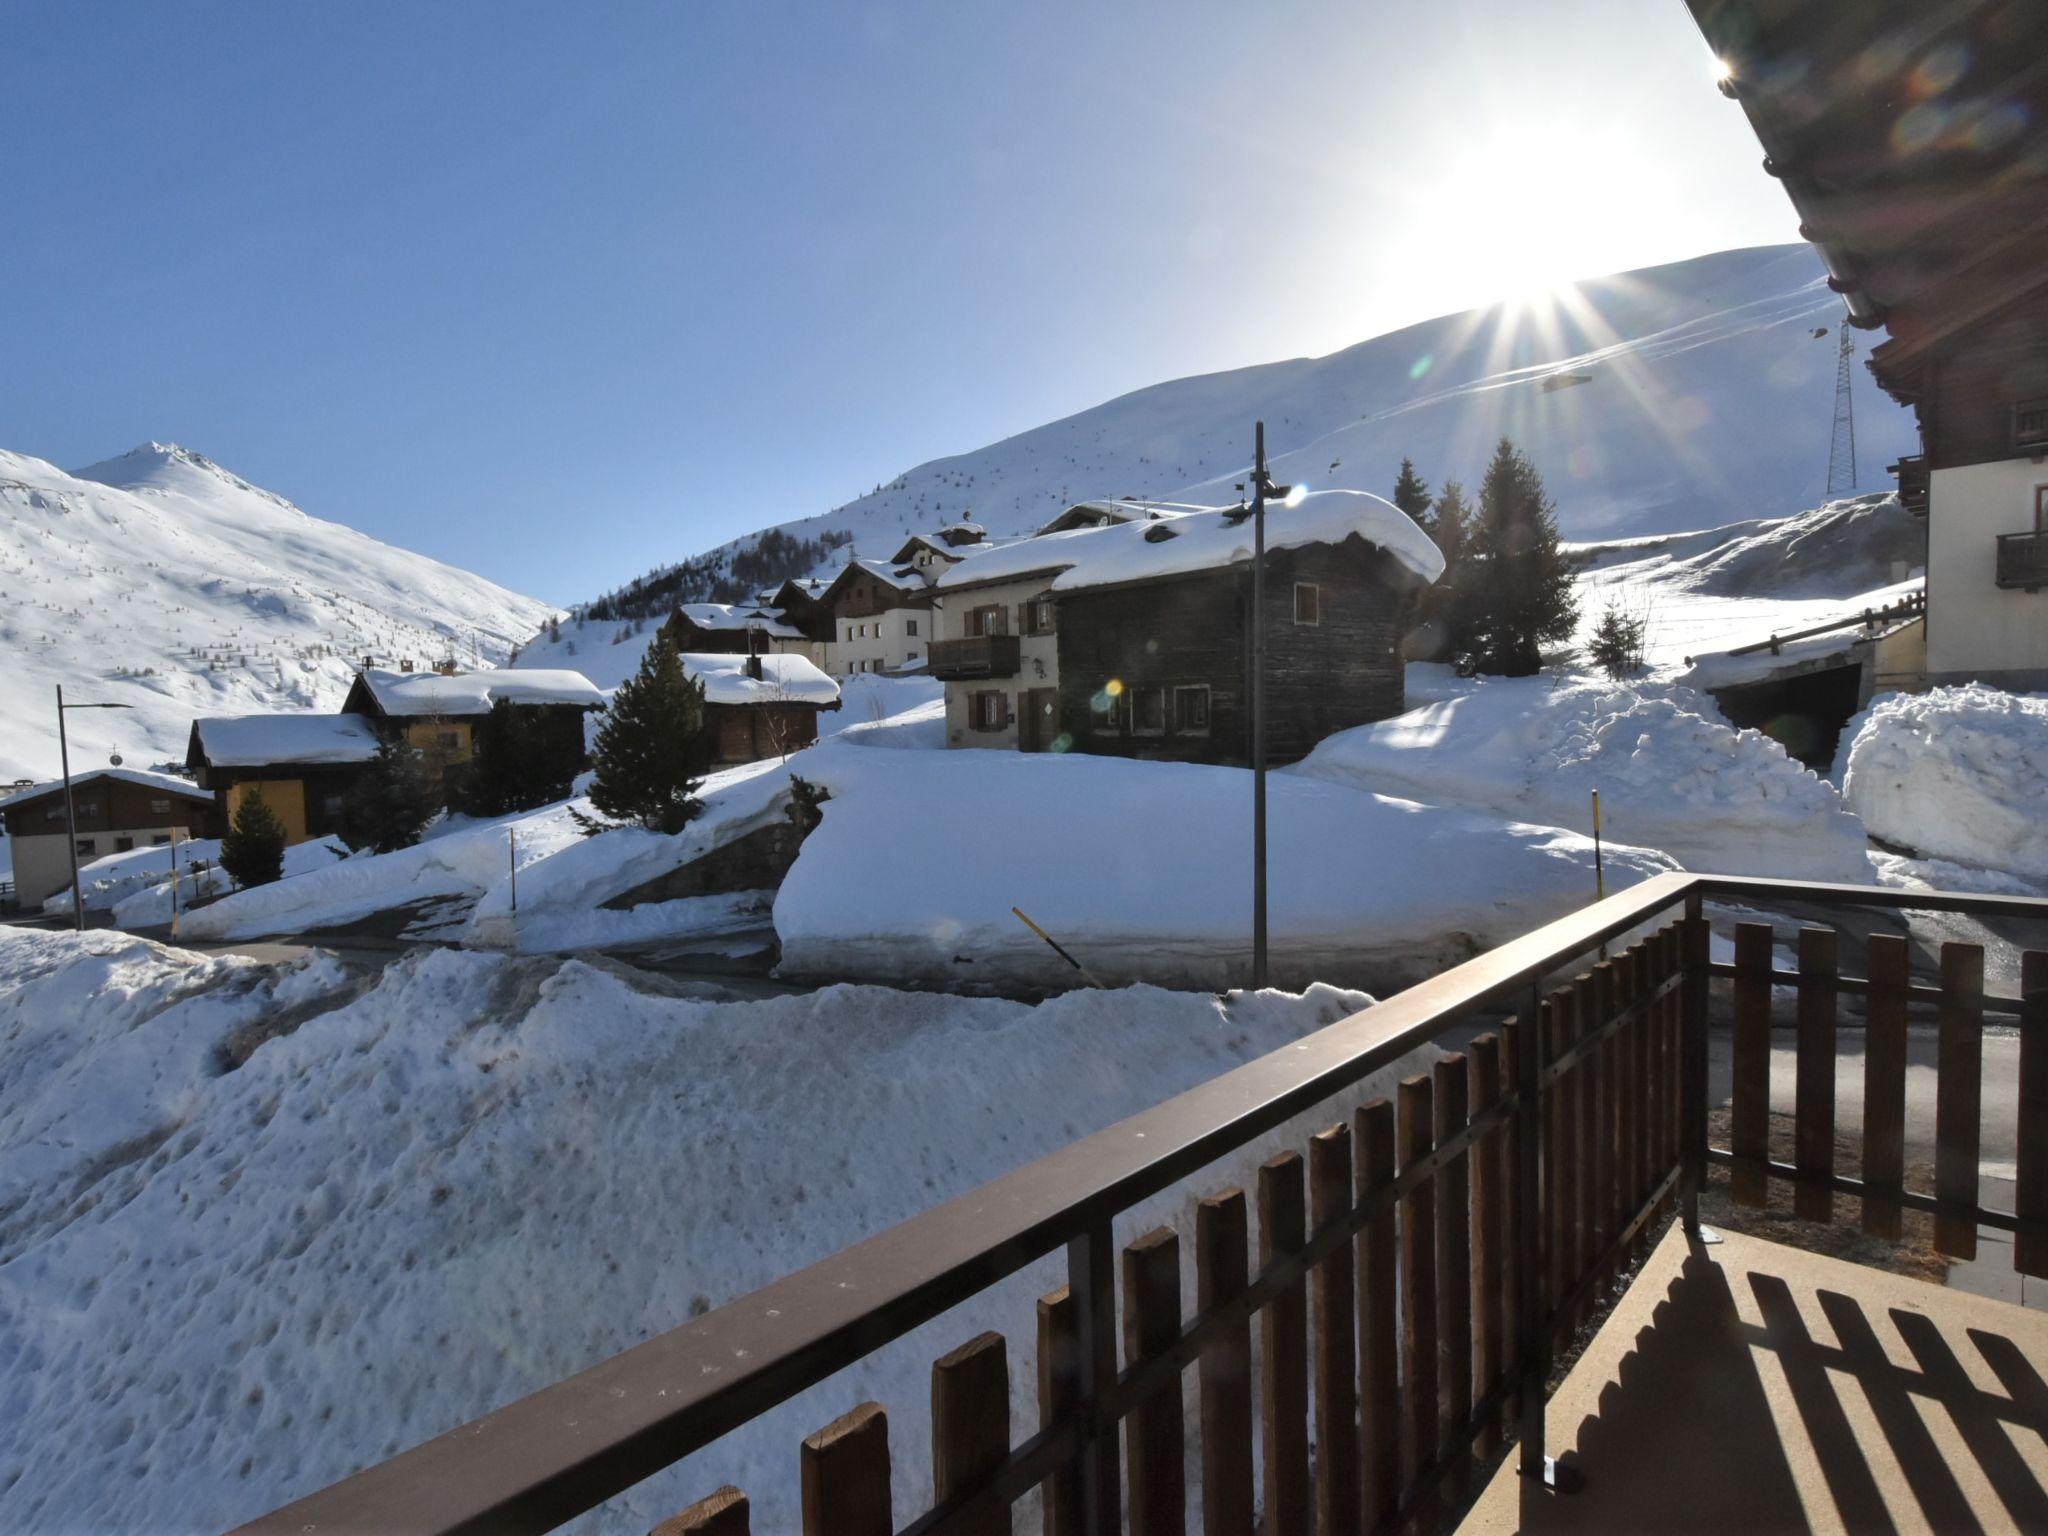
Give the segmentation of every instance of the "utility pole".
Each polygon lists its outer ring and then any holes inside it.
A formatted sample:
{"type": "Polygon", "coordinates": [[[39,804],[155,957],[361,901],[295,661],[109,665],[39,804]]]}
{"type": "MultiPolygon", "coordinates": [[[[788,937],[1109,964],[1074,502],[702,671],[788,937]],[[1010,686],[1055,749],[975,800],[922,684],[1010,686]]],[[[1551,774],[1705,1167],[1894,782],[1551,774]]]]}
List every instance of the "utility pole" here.
{"type": "Polygon", "coordinates": [[[1253,591],[1251,619],[1252,763],[1254,782],[1252,986],[1262,990],[1268,983],[1267,812],[1265,696],[1265,513],[1267,497],[1292,498],[1294,487],[1274,485],[1267,470],[1263,421],[1255,423],[1255,463],[1252,478],[1252,514],[1254,525],[1253,591]]]}
{"type": "Polygon", "coordinates": [[[1851,359],[1855,350],[1852,332],[1846,318],[1839,328],[1838,364],[1826,492],[1827,499],[1853,494],[1857,483],[1857,475],[1851,380],[1851,359]]]}
{"type": "Polygon", "coordinates": [[[56,695],[60,740],[60,760],[62,768],[71,889],[74,909],[74,931],[81,932],[85,928],[79,878],[78,843],[74,797],[68,760],[68,743],[65,721],[65,711],[79,709],[127,709],[133,706],[115,703],[64,703],[62,685],[56,685],[56,695]]]}

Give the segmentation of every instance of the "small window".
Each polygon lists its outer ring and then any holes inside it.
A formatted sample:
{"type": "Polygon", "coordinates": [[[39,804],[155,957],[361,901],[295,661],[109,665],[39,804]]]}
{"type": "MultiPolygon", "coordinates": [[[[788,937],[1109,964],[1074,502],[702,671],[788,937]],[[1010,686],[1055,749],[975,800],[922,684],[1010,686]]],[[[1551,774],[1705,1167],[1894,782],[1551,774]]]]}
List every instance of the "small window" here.
{"type": "Polygon", "coordinates": [[[1315,626],[1320,624],[1319,601],[1319,585],[1312,583],[1295,583],[1294,588],[1294,620],[1297,625],[1315,626]]]}
{"type": "Polygon", "coordinates": [[[1048,635],[1054,633],[1054,601],[1047,596],[1032,600],[1026,607],[1028,627],[1027,632],[1033,635],[1048,635]]]}
{"type": "Polygon", "coordinates": [[[75,842],[75,853],[81,857],[92,857],[96,855],[97,847],[95,839],[80,839],[75,842]]]}
{"type": "Polygon", "coordinates": [[[1165,731],[1166,710],[1165,689],[1157,687],[1132,689],[1132,729],[1135,735],[1163,735],[1165,731]]]}
{"type": "Polygon", "coordinates": [[[457,749],[459,744],[459,737],[457,733],[452,731],[438,732],[438,746],[445,751],[453,751],[457,749]]]}
{"type": "Polygon", "coordinates": [[[76,806],[77,812],[81,817],[96,815],[98,811],[97,803],[93,801],[79,801],[76,806]]]}
{"type": "Polygon", "coordinates": [[[171,841],[171,835],[167,833],[151,835],[151,847],[167,846],[171,841]]]}
{"type": "Polygon", "coordinates": [[[975,728],[982,731],[998,731],[1007,727],[1009,716],[1007,695],[1000,691],[984,691],[972,695],[972,721],[975,728]]]}
{"type": "Polygon", "coordinates": [[[918,633],[918,622],[915,618],[910,618],[905,620],[905,632],[907,637],[916,637],[918,633]]]}
{"type": "Polygon", "coordinates": [[[149,807],[151,814],[158,815],[168,815],[171,810],[171,800],[167,797],[161,798],[150,798],[149,807]]]}
{"type": "Polygon", "coordinates": [[[1179,687],[1175,689],[1175,730],[1181,733],[1206,735],[1210,728],[1211,689],[1207,685],[1179,687]]]}
{"type": "Polygon", "coordinates": [[[136,845],[133,836],[116,836],[114,843],[114,852],[119,853],[132,851],[136,845]]]}
{"type": "Polygon", "coordinates": [[[2035,487],[2034,527],[2036,532],[2048,532],[2048,485],[2035,487]]]}
{"type": "Polygon", "coordinates": [[[44,819],[53,822],[62,820],[64,816],[64,808],[61,801],[45,808],[44,819]]]}
{"type": "Polygon", "coordinates": [[[999,636],[1007,633],[1006,610],[1003,605],[985,605],[971,611],[969,615],[969,634],[973,637],[999,636]]]}
{"type": "Polygon", "coordinates": [[[1119,696],[1106,689],[1096,692],[1091,701],[1091,728],[1098,733],[1114,733],[1118,730],[1120,701],[1119,696]]]}

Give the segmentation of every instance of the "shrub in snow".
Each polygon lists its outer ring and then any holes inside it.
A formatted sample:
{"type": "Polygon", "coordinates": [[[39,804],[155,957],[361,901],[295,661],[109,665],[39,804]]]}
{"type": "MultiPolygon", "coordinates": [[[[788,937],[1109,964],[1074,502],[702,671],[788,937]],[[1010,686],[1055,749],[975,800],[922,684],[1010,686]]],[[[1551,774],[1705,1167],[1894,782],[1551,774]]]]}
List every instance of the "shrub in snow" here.
{"type": "Polygon", "coordinates": [[[1923,855],[2048,881],[2048,695],[2017,695],[1977,683],[1879,699],[1870,709],[1848,750],[1843,795],[1874,835],[1923,855]]]}
{"type": "Polygon", "coordinates": [[[1595,628],[1586,648],[1588,658],[1610,678],[1618,680],[1642,671],[1644,667],[1644,646],[1648,623],[1646,615],[1630,612],[1611,599],[1595,628]]]}
{"type": "Polygon", "coordinates": [[[221,843],[220,862],[223,869],[243,888],[253,888],[280,880],[288,834],[281,820],[266,802],[259,788],[252,787],[242,800],[221,843]]]}
{"type": "Polygon", "coordinates": [[[389,853],[418,844],[424,827],[437,812],[439,797],[417,750],[398,739],[386,739],[375,758],[345,796],[337,825],[338,835],[350,850],[389,853]]]}
{"type": "MultiPolygon", "coordinates": [[[[595,775],[589,796],[593,806],[602,816],[664,834],[678,833],[701,809],[695,794],[713,761],[714,743],[706,722],[703,687],[685,673],[672,631],[665,623],[644,652],[637,673],[618,687],[598,731],[593,752],[595,775]]],[[[595,821],[589,830],[602,830],[595,821]]]]}

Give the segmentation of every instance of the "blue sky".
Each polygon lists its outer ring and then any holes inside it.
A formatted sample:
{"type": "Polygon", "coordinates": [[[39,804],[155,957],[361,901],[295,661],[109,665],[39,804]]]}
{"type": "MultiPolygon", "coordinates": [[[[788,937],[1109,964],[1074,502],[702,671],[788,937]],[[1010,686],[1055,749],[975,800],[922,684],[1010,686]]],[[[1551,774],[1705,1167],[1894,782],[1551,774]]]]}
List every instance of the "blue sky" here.
{"type": "Polygon", "coordinates": [[[0,151],[12,218],[0,255],[10,365],[0,372],[0,444],[75,467],[154,438],[178,441],[323,515],[564,603],[759,526],[823,511],[905,469],[1177,375],[1332,350],[1399,325],[1546,283],[1795,236],[1795,223],[1737,109],[1712,89],[1709,58],[1679,0],[1373,0],[1348,3],[882,4],[689,3],[81,4],[0,9],[7,87],[0,151]]]}

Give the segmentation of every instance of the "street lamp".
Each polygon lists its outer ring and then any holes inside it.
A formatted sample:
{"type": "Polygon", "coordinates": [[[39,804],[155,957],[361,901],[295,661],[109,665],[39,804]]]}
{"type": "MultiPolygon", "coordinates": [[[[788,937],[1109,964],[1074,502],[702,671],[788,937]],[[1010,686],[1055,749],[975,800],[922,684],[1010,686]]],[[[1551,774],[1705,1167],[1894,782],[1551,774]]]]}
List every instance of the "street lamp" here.
{"type": "Polygon", "coordinates": [[[78,844],[75,809],[68,760],[68,744],[64,719],[66,711],[88,709],[128,709],[134,706],[118,703],[90,702],[68,704],[64,701],[62,685],[56,685],[56,693],[60,742],[60,760],[62,766],[71,890],[73,897],[75,931],[82,932],[84,927],[82,899],[79,885],[78,844]]]}
{"type": "Polygon", "coordinates": [[[1268,497],[1291,501],[1296,488],[1273,483],[1267,468],[1263,420],[1255,423],[1255,462],[1251,482],[1255,536],[1251,658],[1252,688],[1252,765],[1254,776],[1253,988],[1262,990],[1268,983],[1266,733],[1265,720],[1265,510],[1268,497]]]}

